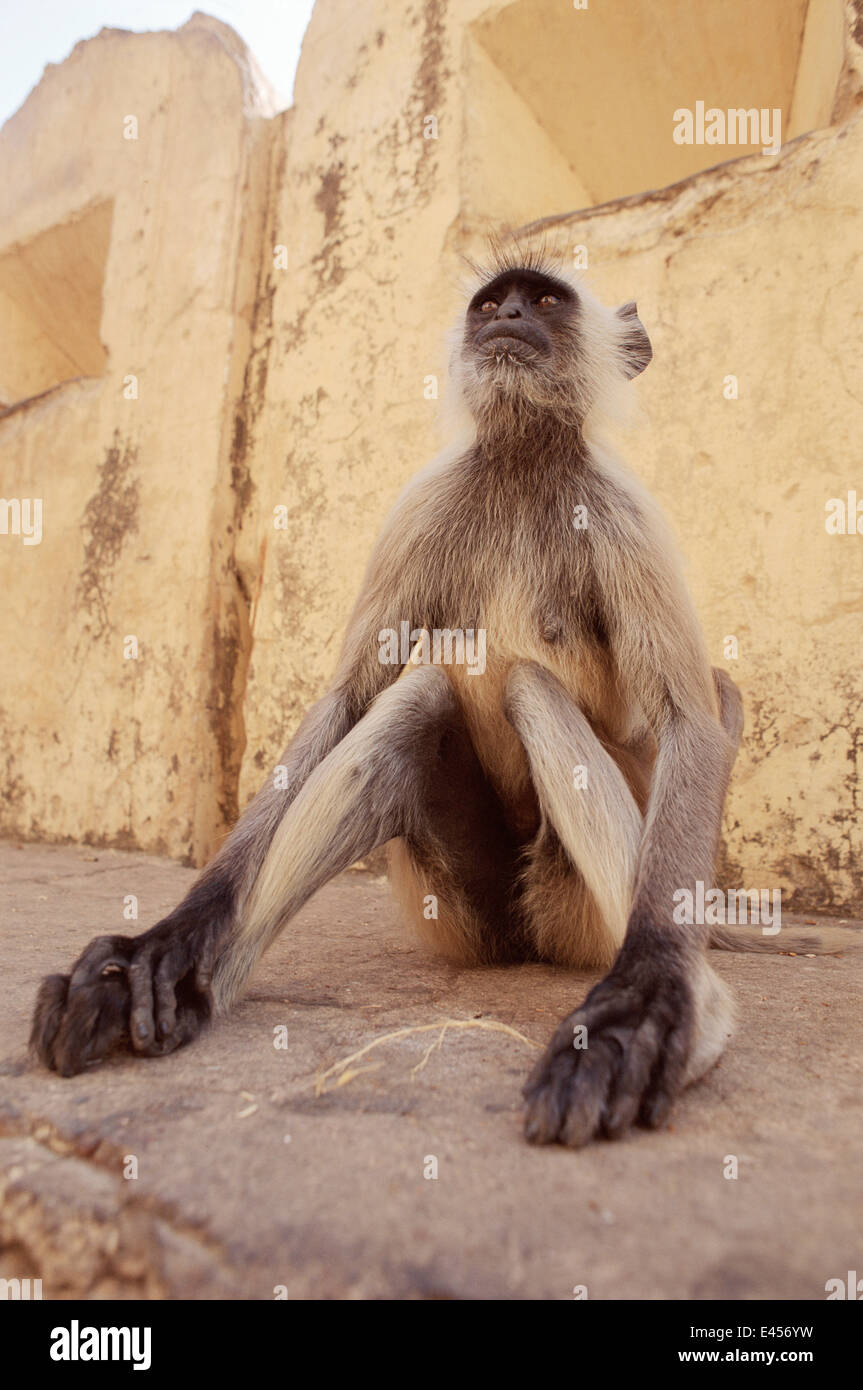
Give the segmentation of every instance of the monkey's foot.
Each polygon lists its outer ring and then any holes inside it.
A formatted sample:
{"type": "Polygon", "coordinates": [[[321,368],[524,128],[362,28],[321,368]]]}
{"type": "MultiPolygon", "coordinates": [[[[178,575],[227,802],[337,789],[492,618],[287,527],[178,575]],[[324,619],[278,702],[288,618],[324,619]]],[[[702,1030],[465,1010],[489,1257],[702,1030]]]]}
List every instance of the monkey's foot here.
{"type": "Polygon", "coordinates": [[[119,1050],[149,1056],[165,1055],[193,1039],[207,1023],[212,1011],[210,980],[214,951],[212,941],[202,941],[202,931],[184,931],[175,925],[159,925],[138,938],[111,936],[97,938],[88,945],[68,976],[54,974],[42,980],[34,1011],[29,1045],[46,1065],[67,1077],[119,1050]]]}
{"type": "Polygon", "coordinates": [[[682,970],[621,970],[619,960],[610,974],[592,990],[582,1006],[559,1025],[545,1053],[523,1089],[527,1105],[525,1134],[533,1143],[561,1142],[571,1147],[580,1147],[597,1137],[618,1138],[635,1123],[654,1128],[664,1124],[673,1102],[686,1083],[695,1022],[692,994],[682,970]]]}

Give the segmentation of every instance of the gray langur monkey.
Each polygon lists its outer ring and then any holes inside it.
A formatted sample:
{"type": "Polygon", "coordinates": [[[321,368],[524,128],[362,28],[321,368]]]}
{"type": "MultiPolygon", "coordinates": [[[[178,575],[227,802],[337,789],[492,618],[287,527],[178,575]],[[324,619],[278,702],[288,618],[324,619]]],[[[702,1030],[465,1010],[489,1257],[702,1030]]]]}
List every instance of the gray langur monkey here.
{"type": "Polygon", "coordinates": [[[498,251],[469,298],[455,349],[454,373],[471,433],[408,484],[384,527],[351,618],[333,687],[308,712],[282,758],[285,786],[265,786],[180,905],[144,935],[98,937],[65,976],[48,976],[39,991],[30,1041],[43,1061],[67,1077],[120,1048],[146,1057],[166,1054],[195,1037],[213,1014],[229,1010],[260,955],[310,896],[335,875],[386,842],[396,897],[435,948],[464,963],[539,960],[608,971],[577,1010],[561,1023],[526,1086],[528,1139],[579,1146],[597,1136],[616,1137],[633,1125],[660,1126],[678,1094],[717,1061],[733,1028],[731,998],[707,961],[708,931],[674,924],[674,894],[712,881],[724,797],[742,729],[742,700],[730,677],[710,665],[675,549],[655,504],[595,435],[594,422],[618,387],[647,367],[653,352],[633,303],[610,311],[546,256],[498,251]],[[422,659],[428,633],[482,633],[487,637],[485,669],[422,659]],[[382,641],[406,624],[417,647],[414,660],[383,660],[382,641]],[[438,899],[436,920],[422,913],[429,893],[438,899]]]}

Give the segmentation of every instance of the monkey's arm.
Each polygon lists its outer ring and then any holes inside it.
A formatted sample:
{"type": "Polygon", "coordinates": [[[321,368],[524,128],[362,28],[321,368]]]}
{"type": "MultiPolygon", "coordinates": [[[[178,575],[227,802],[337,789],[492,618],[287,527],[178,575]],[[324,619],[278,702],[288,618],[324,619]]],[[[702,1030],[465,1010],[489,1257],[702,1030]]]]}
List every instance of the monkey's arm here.
{"type": "Polygon", "coordinates": [[[653,770],[625,945],[634,945],[642,931],[667,931],[669,949],[680,950],[680,940],[703,949],[709,934],[697,926],[680,928],[674,925],[675,893],[684,890],[694,893],[697,880],[707,884],[712,878],[726,790],[742,730],[742,703],[735,684],[724,672],[711,670],[692,604],[671,559],[649,551],[632,574],[628,589],[630,604],[625,621],[615,623],[612,645],[617,661],[655,734],[658,750],[653,770]]]}
{"type": "Polygon", "coordinates": [[[278,784],[270,777],[182,902],[166,917],[139,937],[110,936],[94,939],[75,963],[70,975],[53,975],[43,979],[36,1001],[29,1043],[41,1060],[64,1075],[73,1075],[117,1048],[130,1048],[143,1055],[161,1055],[191,1040],[207,1022],[213,1010],[212,980],[223,954],[230,951],[232,937],[281,820],[316,767],[348,735],[376,695],[395,680],[401,667],[379,661],[379,630],[413,618],[409,598],[399,590],[399,566],[386,563],[390,544],[386,530],[377,548],[347,630],[335,682],[331,690],[309,710],[282,757],[278,784]]]}
{"type": "Polygon", "coordinates": [[[725,793],[742,725],[741,702],[735,686],[722,672],[712,675],[690,601],[671,565],[655,548],[642,557],[624,556],[615,571],[616,592],[609,598],[609,635],[619,671],[653,727],[658,747],[635,872],[634,890],[623,944],[609,974],[590,992],[582,1007],[560,1025],[527,1087],[529,1138],[541,1141],[558,1138],[577,1148],[599,1133],[615,1138],[636,1122],[652,1127],[663,1123],[677,1094],[718,1059],[730,1031],[732,1010],[722,985],[707,963],[705,928],[674,924],[675,891],[711,881],[725,793]],[[574,1048],[574,1026],[586,1028],[586,1051],[574,1048]]]}

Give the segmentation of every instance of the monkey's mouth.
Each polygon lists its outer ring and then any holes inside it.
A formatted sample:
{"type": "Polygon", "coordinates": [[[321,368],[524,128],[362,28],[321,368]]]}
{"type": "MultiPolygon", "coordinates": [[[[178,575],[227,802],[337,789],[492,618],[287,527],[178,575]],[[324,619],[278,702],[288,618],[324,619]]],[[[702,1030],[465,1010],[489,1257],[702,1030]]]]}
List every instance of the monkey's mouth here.
{"type": "Polygon", "coordinates": [[[521,365],[535,359],[546,351],[546,345],[537,334],[526,325],[518,325],[511,323],[495,323],[487,326],[478,337],[477,344],[488,361],[489,359],[513,361],[521,365]]]}
{"type": "Polygon", "coordinates": [[[540,354],[534,345],[523,338],[507,334],[495,336],[481,346],[482,357],[487,363],[496,365],[507,363],[523,367],[539,359],[540,354]]]}

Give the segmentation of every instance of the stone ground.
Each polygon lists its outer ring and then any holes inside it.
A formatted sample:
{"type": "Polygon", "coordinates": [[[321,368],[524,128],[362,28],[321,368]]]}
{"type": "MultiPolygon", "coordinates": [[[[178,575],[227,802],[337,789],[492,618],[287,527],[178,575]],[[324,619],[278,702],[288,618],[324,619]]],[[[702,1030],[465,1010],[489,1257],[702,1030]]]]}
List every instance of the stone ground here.
{"type": "Polygon", "coordinates": [[[0,1276],[42,1277],[44,1297],[165,1297],[270,1299],[279,1284],[294,1298],[569,1299],[580,1284],[592,1299],[824,1299],[825,1281],[863,1267],[860,1170],[863,1153],[863,1097],[860,1086],[863,925],[825,920],[804,927],[815,955],[711,955],[741,1002],[741,1031],[717,1069],[678,1104],[670,1129],[580,1151],[529,1147],[521,1137],[520,1087],[535,1050],[503,1031],[451,1030],[415,1074],[436,1034],[428,1031],[390,1041],[359,1061],[345,1084],[317,1096],[315,1074],[385,1033],[446,1018],[500,1021],[540,1044],[596,977],[538,966],[464,971],[429,957],[401,929],[382,883],[368,874],[345,874],[317,896],[265,958],[236,1013],[190,1048],[161,1061],[121,1060],[67,1081],[29,1063],[25,1048],[31,1002],[41,975],[67,966],[92,935],[123,930],[123,897],[138,896],[141,931],[175,903],[195,875],[171,862],[115,850],[0,843],[3,908],[0,962],[0,1276]],[[739,1178],[723,1178],[725,1156],[739,1159],[739,1178]],[[422,1176],[427,1155],[438,1159],[437,1181],[422,1176]],[[274,1029],[287,1026],[288,1050],[274,1048],[274,1029]],[[137,1158],[137,1180],[122,1176],[128,1155],[137,1158]]]}

